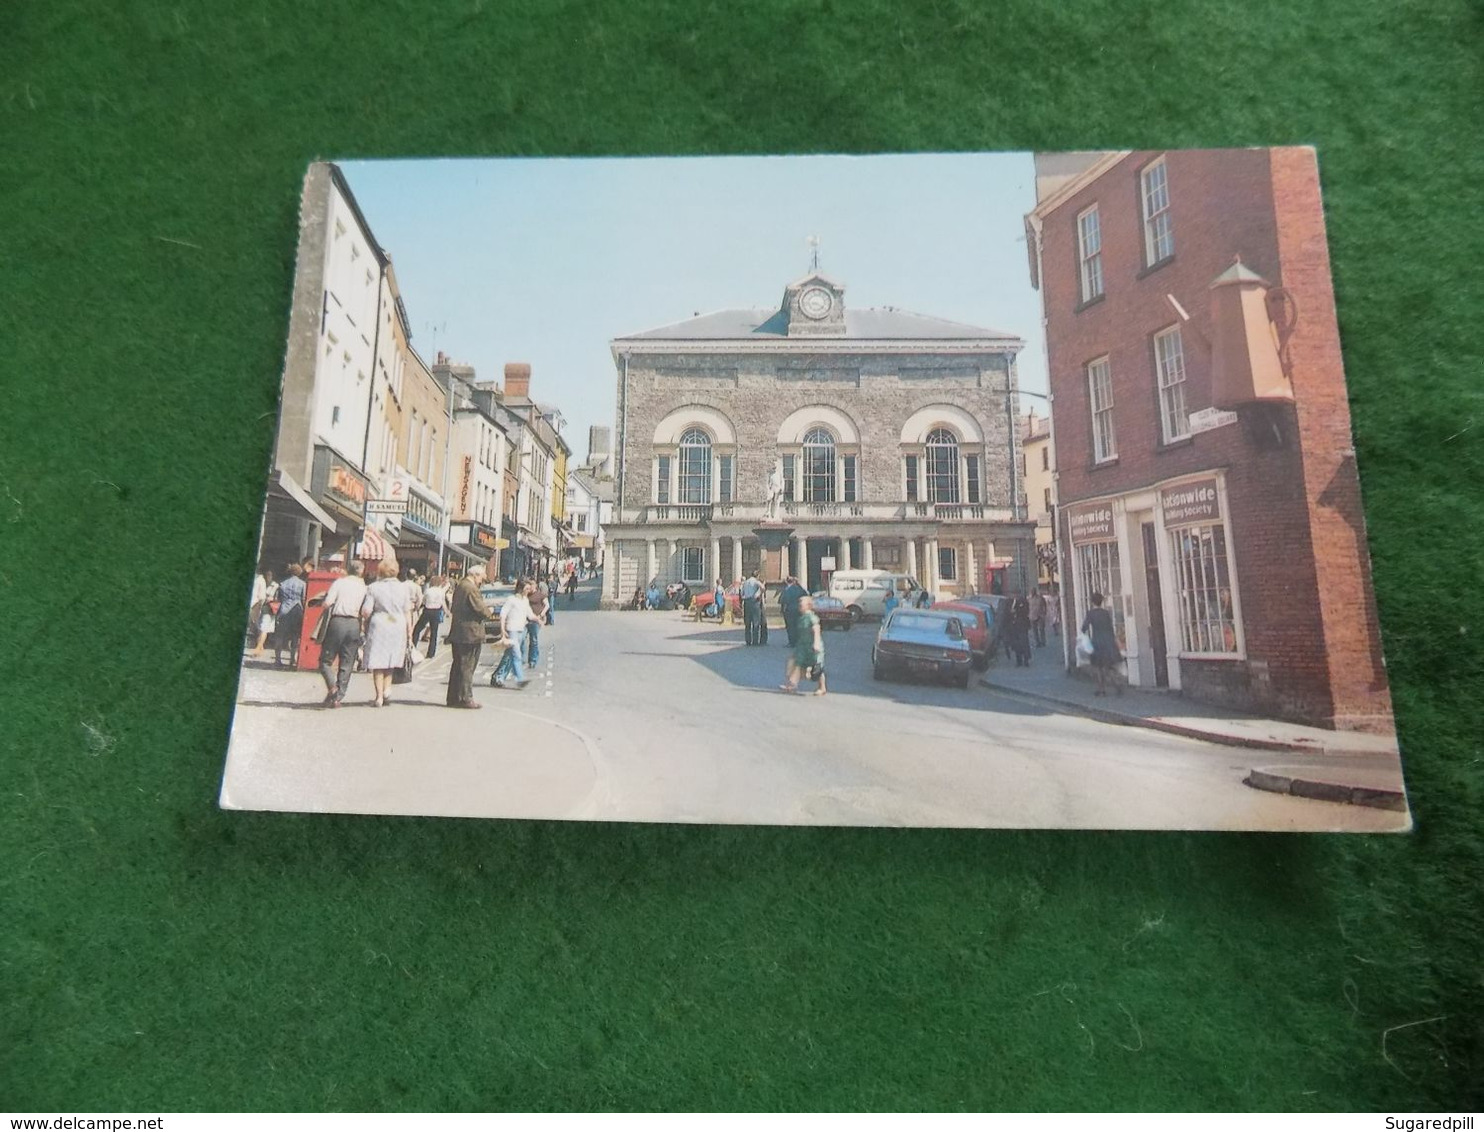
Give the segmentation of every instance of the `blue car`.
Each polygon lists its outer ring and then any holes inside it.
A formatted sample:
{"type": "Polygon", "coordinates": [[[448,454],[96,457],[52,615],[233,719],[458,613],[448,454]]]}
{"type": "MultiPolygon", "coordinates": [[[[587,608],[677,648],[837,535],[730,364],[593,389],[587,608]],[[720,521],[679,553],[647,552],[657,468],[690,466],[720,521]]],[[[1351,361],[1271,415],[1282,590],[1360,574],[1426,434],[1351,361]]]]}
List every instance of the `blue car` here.
{"type": "Polygon", "coordinates": [[[873,676],[880,681],[890,675],[920,675],[933,676],[962,688],[968,688],[971,674],[972,653],[958,617],[943,611],[900,608],[891,613],[883,622],[872,652],[873,676]]]}

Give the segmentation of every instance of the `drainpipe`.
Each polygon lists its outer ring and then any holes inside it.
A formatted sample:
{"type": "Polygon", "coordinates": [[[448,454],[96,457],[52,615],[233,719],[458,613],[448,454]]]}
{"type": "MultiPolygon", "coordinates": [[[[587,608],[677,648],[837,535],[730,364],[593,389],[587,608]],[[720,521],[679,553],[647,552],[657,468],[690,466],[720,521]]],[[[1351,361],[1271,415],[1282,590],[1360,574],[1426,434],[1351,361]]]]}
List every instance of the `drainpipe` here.
{"type": "Polygon", "coordinates": [[[625,352],[623,359],[622,385],[621,389],[619,430],[620,446],[617,483],[617,493],[620,510],[624,492],[624,483],[626,471],[627,423],[627,403],[629,379],[629,355],[625,352]]]}
{"type": "Polygon", "coordinates": [[[443,509],[439,535],[438,574],[444,574],[446,551],[445,534],[448,529],[451,518],[451,507],[448,493],[449,481],[449,460],[451,453],[451,444],[454,427],[454,408],[453,397],[454,379],[450,369],[447,393],[448,416],[446,433],[441,492],[443,504],[443,509]]]}
{"type": "MultiPolygon", "coordinates": [[[[376,312],[374,316],[375,324],[373,332],[371,371],[369,382],[366,425],[360,467],[363,474],[370,478],[366,465],[369,451],[369,442],[378,376],[377,367],[379,356],[379,338],[382,308],[382,296],[385,285],[385,261],[381,258],[378,275],[376,312]]],[[[355,537],[364,537],[365,523],[364,512],[361,527],[355,537]]],[[[349,566],[351,557],[350,548],[346,548],[346,565],[349,566]]]]}
{"type": "Polygon", "coordinates": [[[1044,286],[1043,247],[1043,230],[1040,218],[1032,214],[1029,222],[1035,236],[1036,277],[1042,293],[1042,313],[1041,324],[1043,351],[1047,365],[1050,426],[1048,441],[1053,456],[1052,471],[1055,498],[1052,529],[1054,545],[1057,551],[1057,599],[1061,606],[1062,644],[1064,668],[1070,672],[1075,670],[1074,642],[1076,635],[1076,618],[1067,616],[1069,612],[1066,601],[1071,570],[1070,541],[1062,538],[1063,508],[1061,504],[1057,468],[1059,464],[1059,451],[1055,438],[1057,418],[1050,378],[1050,345],[1044,286]]]}
{"type": "MultiPolygon", "coordinates": [[[[626,351],[623,355],[623,366],[620,402],[618,472],[614,505],[618,523],[622,523],[622,511],[626,470],[627,426],[627,404],[629,381],[629,355],[626,351]]],[[[621,600],[621,595],[618,591],[621,581],[621,553],[616,560],[615,571],[615,590],[613,596],[615,600],[621,600]]]]}

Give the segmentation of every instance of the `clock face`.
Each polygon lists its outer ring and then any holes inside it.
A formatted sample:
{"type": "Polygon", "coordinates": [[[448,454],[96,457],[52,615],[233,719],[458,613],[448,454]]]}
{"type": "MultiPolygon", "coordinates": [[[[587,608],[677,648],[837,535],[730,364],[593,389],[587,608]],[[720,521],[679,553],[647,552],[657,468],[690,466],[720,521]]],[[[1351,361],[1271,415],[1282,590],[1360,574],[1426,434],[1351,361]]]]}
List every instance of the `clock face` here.
{"type": "Polygon", "coordinates": [[[799,300],[799,308],[808,317],[814,319],[820,319],[826,316],[831,311],[833,304],[833,298],[828,291],[820,287],[811,287],[804,291],[799,300]]]}

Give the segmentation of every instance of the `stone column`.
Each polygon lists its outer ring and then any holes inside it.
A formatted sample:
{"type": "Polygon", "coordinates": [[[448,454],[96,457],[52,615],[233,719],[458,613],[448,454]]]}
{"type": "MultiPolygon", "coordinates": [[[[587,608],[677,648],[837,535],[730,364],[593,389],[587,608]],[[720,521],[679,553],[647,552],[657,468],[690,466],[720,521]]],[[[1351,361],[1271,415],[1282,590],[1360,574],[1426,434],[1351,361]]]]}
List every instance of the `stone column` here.
{"type": "Polygon", "coordinates": [[[917,549],[916,538],[905,540],[906,560],[906,573],[910,576],[921,580],[917,566],[917,549]]]}
{"type": "Polygon", "coordinates": [[[710,577],[703,578],[703,582],[709,587],[713,585],[717,579],[722,577],[720,554],[720,537],[713,533],[710,544],[710,557],[706,567],[710,577]]]}
{"type": "Polygon", "coordinates": [[[935,536],[926,540],[924,547],[924,576],[921,580],[923,585],[936,597],[940,588],[940,580],[938,576],[938,540],[935,536]]]}
{"type": "Polygon", "coordinates": [[[974,539],[967,539],[964,545],[963,579],[960,589],[961,594],[968,594],[979,589],[974,544],[974,539]]]}
{"type": "Polygon", "coordinates": [[[787,569],[787,573],[803,578],[804,549],[804,540],[795,535],[789,541],[789,549],[787,569]]]}
{"type": "Polygon", "coordinates": [[[849,570],[853,568],[851,552],[850,539],[842,536],[839,540],[840,554],[840,559],[837,565],[837,569],[849,570]]]}
{"type": "Polygon", "coordinates": [[[654,579],[657,573],[657,555],[656,540],[650,538],[646,541],[647,553],[647,574],[640,582],[640,587],[647,587],[650,581],[654,579]]]}
{"type": "Polygon", "coordinates": [[[873,562],[873,552],[872,539],[869,537],[864,537],[862,541],[862,564],[861,568],[865,570],[870,570],[874,569],[873,562]]]}

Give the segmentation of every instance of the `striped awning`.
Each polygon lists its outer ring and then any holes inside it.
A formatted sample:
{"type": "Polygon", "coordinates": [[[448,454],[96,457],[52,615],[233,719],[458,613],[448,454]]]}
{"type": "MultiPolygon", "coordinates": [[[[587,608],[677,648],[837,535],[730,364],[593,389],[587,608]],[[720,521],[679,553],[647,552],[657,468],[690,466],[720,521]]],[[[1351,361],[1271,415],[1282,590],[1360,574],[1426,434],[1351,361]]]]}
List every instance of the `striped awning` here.
{"type": "Polygon", "coordinates": [[[394,553],[385,540],[380,532],[373,528],[367,528],[364,533],[358,557],[366,561],[377,561],[390,557],[394,557],[394,553]]]}

